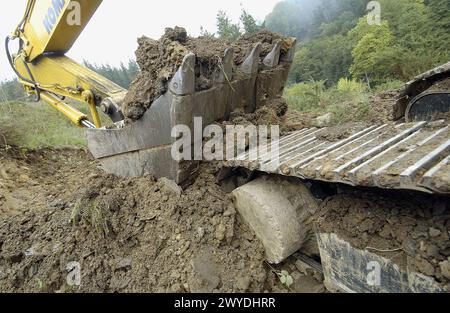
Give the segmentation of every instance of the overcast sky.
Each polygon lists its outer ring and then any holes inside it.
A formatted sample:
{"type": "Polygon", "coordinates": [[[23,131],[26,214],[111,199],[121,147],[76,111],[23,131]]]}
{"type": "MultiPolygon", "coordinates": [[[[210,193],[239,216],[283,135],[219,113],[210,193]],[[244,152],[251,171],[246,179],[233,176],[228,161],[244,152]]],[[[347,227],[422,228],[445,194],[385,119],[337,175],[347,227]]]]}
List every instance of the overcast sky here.
{"type": "MultiPolygon", "coordinates": [[[[238,21],[242,6],[258,20],[261,22],[279,0],[167,0],[163,1],[139,0],[118,1],[114,0],[104,0],[94,16],[71,50],[67,55],[78,61],[85,59],[95,63],[109,63],[115,65],[134,57],[134,52],[137,46],[136,41],[137,37],[144,35],[157,39],[162,35],[165,28],[177,25],[185,27],[190,35],[199,36],[200,26],[212,32],[216,31],[215,20],[217,12],[221,9],[226,11],[234,21],[238,21]]],[[[27,0],[15,0],[13,1],[2,1],[3,6],[0,10],[0,30],[1,42],[16,27],[24,13],[27,0]]],[[[7,62],[5,52],[2,43],[0,57],[0,80],[13,77],[14,75],[7,62]]]]}

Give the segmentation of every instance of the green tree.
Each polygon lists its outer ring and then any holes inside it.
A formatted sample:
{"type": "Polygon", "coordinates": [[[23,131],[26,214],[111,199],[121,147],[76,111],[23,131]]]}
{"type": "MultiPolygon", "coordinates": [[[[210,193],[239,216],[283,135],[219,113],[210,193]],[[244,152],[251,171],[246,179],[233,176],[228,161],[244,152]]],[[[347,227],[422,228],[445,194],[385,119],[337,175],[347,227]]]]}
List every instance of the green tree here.
{"type": "Polygon", "coordinates": [[[392,72],[386,65],[385,59],[386,55],[385,51],[394,45],[395,41],[395,37],[391,31],[387,22],[384,22],[380,25],[368,25],[366,19],[362,18],[356,28],[351,31],[351,37],[359,39],[352,52],[352,55],[354,60],[350,70],[352,75],[357,78],[365,78],[370,86],[370,79],[373,78],[376,80],[387,77],[392,72]]]}
{"type": "Polygon", "coordinates": [[[22,99],[26,97],[27,96],[22,85],[19,83],[17,79],[8,79],[10,80],[5,80],[1,82],[0,83],[0,102],[7,101],[12,101],[22,99]]]}
{"type": "Polygon", "coordinates": [[[115,67],[108,64],[96,65],[98,64],[93,64],[85,60],[84,65],[88,68],[94,71],[124,88],[129,88],[131,83],[139,72],[139,68],[137,64],[134,60],[129,60],[128,64],[121,63],[119,67],[115,67]]]}
{"type": "Polygon", "coordinates": [[[302,46],[297,50],[289,78],[289,83],[306,82],[311,80],[318,81],[325,81],[326,86],[329,87],[336,83],[340,78],[349,76],[349,68],[352,63],[352,46],[348,44],[347,38],[342,35],[338,34],[333,36],[320,38],[313,40],[307,44],[302,46]]]}
{"type": "Polygon", "coordinates": [[[242,14],[241,12],[240,20],[243,25],[244,30],[246,34],[253,34],[258,32],[261,28],[261,27],[257,25],[256,21],[253,17],[253,16],[248,13],[245,9],[242,9],[242,14]]]}
{"type": "Polygon", "coordinates": [[[202,26],[200,26],[200,36],[205,37],[215,37],[215,34],[210,32],[207,30],[202,26]]]}
{"type": "Polygon", "coordinates": [[[234,41],[238,39],[241,34],[239,24],[234,24],[232,21],[225,12],[221,10],[221,11],[218,12],[216,20],[217,20],[217,24],[218,34],[219,38],[227,40],[234,41]]]}

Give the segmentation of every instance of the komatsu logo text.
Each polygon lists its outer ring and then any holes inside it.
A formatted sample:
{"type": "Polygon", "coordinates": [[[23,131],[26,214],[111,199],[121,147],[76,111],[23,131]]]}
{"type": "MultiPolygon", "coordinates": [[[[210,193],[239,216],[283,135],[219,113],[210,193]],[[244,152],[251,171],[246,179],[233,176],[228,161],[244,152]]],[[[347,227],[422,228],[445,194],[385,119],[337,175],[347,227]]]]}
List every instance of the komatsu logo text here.
{"type": "Polygon", "coordinates": [[[52,0],[52,5],[48,10],[45,16],[43,23],[45,28],[49,35],[51,33],[54,27],[65,4],[65,0],[52,0]]]}

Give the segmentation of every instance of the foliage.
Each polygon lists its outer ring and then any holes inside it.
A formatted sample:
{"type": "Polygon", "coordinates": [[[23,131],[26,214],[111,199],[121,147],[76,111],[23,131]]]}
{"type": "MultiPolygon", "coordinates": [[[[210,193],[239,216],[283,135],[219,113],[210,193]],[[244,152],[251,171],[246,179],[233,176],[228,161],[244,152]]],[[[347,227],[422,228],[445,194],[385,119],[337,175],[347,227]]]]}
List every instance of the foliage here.
{"type": "Polygon", "coordinates": [[[6,80],[2,82],[0,82],[0,101],[10,101],[18,99],[25,99],[27,96],[24,90],[24,89],[18,81],[17,79],[9,79],[11,80],[6,80]]]}
{"type": "Polygon", "coordinates": [[[247,34],[253,34],[258,32],[261,28],[258,24],[257,26],[256,20],[253,17],[253,16],[248,13],[245,9],[242,9],[242,14],[241,12],[240,20],[243,25],[244,31],[247,34]]]}
{"type": "Polygon", "coordinates": [[[389,54],[385,51],[395,44],[395,38],[390,30],[387,21],[380,25],[367,25],[367,19],[361,18],[359,25],[363,25],[361,30],[357,27],[351,31],[350,35],[359,39],[352,52],[353,59],[353,63],[350,69],[352,76],[358,78],[365,78],[369,81],[369,77],[384,78],[394,71],[389,66],[389,54]]]}
{"type": "Polygon", "coordinates": [[[117,84],[123,88],[128,89],[131,83],[139,72],[139,68],[137,64],[134,60],[129,60],[128,64],[121,63],[119,67],[115,67],[108,64],[96,65],[98,64],[93,64],[85,60],[84,63],[85,66],[117,84]]]}
{"type": "Polygon", "coordinates": [[[358,81],[352,80],[345,78],[341,78],[338,82],[336,88],[337,86],[337,91],[341,93],[360,93],[365,91],[366,87],[365,85],[358,81]]]}
{"type": "Polygon", "coordinates": [[[335,125],[349,122],[370,120],[371,116],[374,116],[374,108],[370,106],[369,100],[370,94],[364,84],[360,82],[346,79],[341,79],[338,84],[330,88],[325,88],[324,81],[316,81],[304,82],[293,85],[286,89],[284,95],[290,108],[302,112],[320,115],[331,113],[333,114],[332,123],[335,125]]]}
{"type": "MultiPolygon", "coordinates": [[[[86,144],[83,130],[76,127],[58,112],[47,104],[43,103],[37,103],[5,102],[0,104],[0,145],[7,145],[24,147],[30,149],[57,146],[85,146],[86,144]]],[[[83,108],[77,107],[77,109],[87,112],[87,108],[83,108]]]]}
{"type": "Polygon", "coordinates": [[[373,88],[385,81],[406,81],[419,74],[450,60],[450,0],[380,0],[382,25],[368,25],[366,13],[367,0],[286,0],[277,4],[273,10],[266,18],[267,29],[298,38],[302,41],[297,51],[288,84],[311,81],[325,81],[326,86],[330,87],[337,83],[341,77],[360,79],[370,83],[373,88]]]}
{"type": "MultiPolygon", "coordinates": [[[[242,9],[240,18],[238,23],[234,23],[224,10],[220,10],[218,13],[216,19],[217,30],[217,35],[219,38],[231,41],[236,41],[243,33],[248,34],[253,34],[258,32],[263,26],[258,25],[256,21],[252,15],[248,13],[245,9],[242,9]],[[243,28],[241,31],[241,23],[243,28]]],[[[201,35],[204,36],[214,36],[214,35],[201,27],[201,35]]]]}
{"type": "MultiPolygon", "coordinates": [[[[119,67],[115,67],[108,64],[97,65],[86,61],[83,62],[85,66],[117,84],[124,88],[128,89],[130,84],[134,79],[139,71],[139,67],[135,61],[130,60],[127,65],[121,63],[119,67]]],[[[0,82],[0,102],[5,101],[23,101],[28,99],[27,95],[24,90],[24,89],[17,79],[11,79],[0,82]]]]}
{"type": "Polygon", "coordinates": [[[277,272],[277,274],[279,278],[281,283],[287,287],[289,288],[293,285],[294,281],[293,277],[286,271],[284,270],[280,272],[277,272]]]}
{"type": "Polygon", "coordinates": [[[308,81],[312,79],[315,80],[322,80],[326,81],[326,86],[329,87],[336,83],[340,78],[349,76],[349,69],[352,63],[352,53],[351,48],[346,41],[343,35],[338,34],[330,37],[326,37],[312,41],[309,44],[300,46],[296,53],[289,79],[289,84],[308,81]]]}
{"type": "Polygon", "coordinates": [[[285,90],[284,96],[291,108],[304,112],[320,112],[323,106],[323,102],[324,98],[323,95],[325,91],[325,85],[324,81],[312,81],[310,82],[299,83],[290,87],[285,90]]]}
{"type": "Polygon", "coordinates": [[[217,31],[218,37],[222,39],[234,41],[238,39],[241,34],[240,29],[239,23],[236,24],[232,22],[232,21],[226,13],[226,12],[222,10],[218,12],[217,17],[217,25],[218,33],[217,31]]]}
{"type": "Polygon", "coordinates": [[[399,80],[390,80],[386,81],[377,85],[373,90],[374,93],[379,93],[388,91],[397,90],[403,87],[404,86],[404,82],[399,80]]]}

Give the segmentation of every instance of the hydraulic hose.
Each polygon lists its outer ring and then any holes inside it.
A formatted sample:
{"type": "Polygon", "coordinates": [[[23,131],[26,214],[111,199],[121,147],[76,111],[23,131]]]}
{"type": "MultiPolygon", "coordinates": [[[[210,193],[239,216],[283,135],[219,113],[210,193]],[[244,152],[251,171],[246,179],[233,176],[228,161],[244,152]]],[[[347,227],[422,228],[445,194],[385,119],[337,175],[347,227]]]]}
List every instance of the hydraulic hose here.
{"type": "Polygon", "coordinates": [[[37,83],[34,79],[32,74],[28,66],[24,60],[24,64],[31,79],[26,78],[18,72],[18,71],[14,65],[14,64],[9,48],[9,44],[12,38],[11,36],[7,36],[5,40],[5,48],[8,61],[11,67],[17,76],[22,80],[34,86],[36,93],[36,97],[33,101],[38,102],[40,99],[40,90],[37,83]]]}

